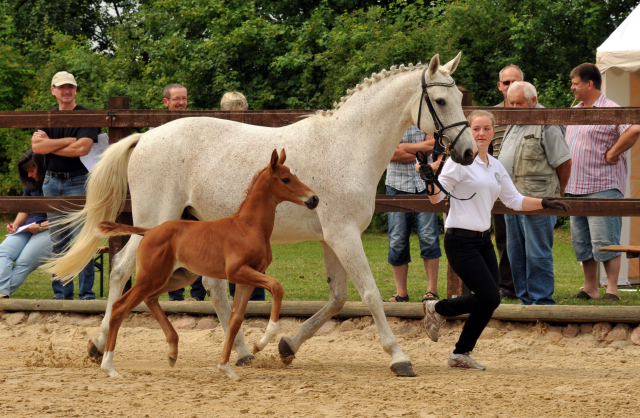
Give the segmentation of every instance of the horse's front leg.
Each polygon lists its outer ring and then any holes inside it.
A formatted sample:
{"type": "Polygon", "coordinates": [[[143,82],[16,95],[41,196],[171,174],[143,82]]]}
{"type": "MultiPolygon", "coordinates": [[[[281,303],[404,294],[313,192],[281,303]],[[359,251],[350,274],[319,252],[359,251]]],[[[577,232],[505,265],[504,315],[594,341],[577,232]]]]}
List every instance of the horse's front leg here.
{"type": "Polygon", "coordinates": [[[330,289],[330,301],[306,321],[299,325],[295,336],[291,337],[286,336],[281,339],[278,348],[282,361],[286,364],[290,364],[295,357],[295,354],[303,343],[314,335],[317,330],[328,320],[339,313],[347,299],[348,283],[348,278],[346,272],[332,248],[324,242],[322,242],[324,257],[325,270],[328,284],[330,289]]]}
{"type": "Polygon", "coordinates": [[[128,279],[134,271],[136,262],[136,252],[142,237],[137,235],[133,235],[123,249],[115,256],[112,264],[113,268],[109,275],[109,292],[106,311],[100,327],[100,335],[92,338],[89,342],[87,347],[89,356],[96,359],[100,359],[103,355],[107,339],[113,303],[121,296],[125,285],[128,279]]]}
{"type": "Polygon", "coordinates": [[[411,361],[400,348],[397,340],[390,328],[384,312],[382,298],[374,279],[363,248],[359,229],[354,226],[329,231],[325,230],[325,239],[337,255],[359,293],[363,302],[368,306],[376,323],[380,336],[383,350],[392,356],[390,368],[396,375],[410,377],[415,376],[411,361]]]}
{"type": "Polygon", "coordinates": [[[221,372],[234,381],[240,380],[240,378],[231,368],[229,364],[230,355],[235,338],[242,324],[250,296],[254,289],[254,287],[248,285],[236,284],[236,291],[234,296],[233,307],[229,322],[229,326],[223,350],[217,367],[221,372]]]}
{"type": "MultiPolygon", "coordinates": [[[[211,278],[203,277],[203,284],[206,289],[213,304],[215,311],[226,335],[228,335],[229,325],[229,321],[231,314],[231,309],[229,304],[227,286],[227,281],[211,278]]],[[[245,343],[242,331],[239,331],[236,335],[233,344],[233,348],[236,352],[238,356],[236,362],[236,366],[249,366],[255,358],[245,343]]]]}

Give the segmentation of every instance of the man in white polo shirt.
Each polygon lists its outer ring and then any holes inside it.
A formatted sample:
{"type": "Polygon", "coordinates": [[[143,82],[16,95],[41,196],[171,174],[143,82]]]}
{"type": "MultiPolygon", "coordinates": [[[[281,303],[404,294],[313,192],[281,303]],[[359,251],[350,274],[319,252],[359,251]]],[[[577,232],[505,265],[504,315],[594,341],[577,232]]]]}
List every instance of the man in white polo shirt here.
{"type": "MultiPolygon", "coordinates": [[[[570,179],[566,189],[568,195],[578,197],[623,198],[626,185],[627,165],[627,156],[626,151],[634,145],[640,134],[640,125],[625,125],[570,125],[566,127],[566,140],[571,151],[573,161],[570,179]]],[[[598,262],[603,262],[607,276],[608,284],[603,300],[619,301],[617,284],[621,258],[620,253],[598,251],[601,246],[620,245],[621,217],[571,216],[571,229],[572,241],[577,260],[581,262],[585,278],[584,288],[575,296],[580,299],[599,299],[597,275],[598,262]]],[[[601,75],[595,64],[585,63],[573,69],[570,75],[574,95],[580,102],[575,108],[592,107],[619,107],[619,105],[608,99],[600,92],[601,84],[601,75]]]]}

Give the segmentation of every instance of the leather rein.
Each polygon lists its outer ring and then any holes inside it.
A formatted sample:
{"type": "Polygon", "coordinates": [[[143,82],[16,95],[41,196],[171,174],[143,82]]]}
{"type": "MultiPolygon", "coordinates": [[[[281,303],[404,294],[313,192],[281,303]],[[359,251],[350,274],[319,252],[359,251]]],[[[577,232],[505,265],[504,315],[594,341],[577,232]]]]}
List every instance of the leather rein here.
{"type": "Polygon", "coordinates": [[[438,86],[447,87],[455,87],[455,81],[448,83],[435,82],[433,83],[426,83],[425,74],[428,68],[425,68],[421,76],[422,86],[422,95],[420,101],[417,126],[420,130],[420,125],[423,97],[435,126],[435,131],[433,135],[436,142],[432,151],[432,155],[437,159],[437,155],[443,155],[442,161],[435,173],[428,163],[428,157],[423,151],[417,151],[416,156],[420,164],[419,173],[426,186],[426,191],[428,195],[435,195],[435,188],[436,186],[448,197],[460,200],[468,200],[474,197],[476,192],[470,198],[461,199],[454,196],[441,185],[438,179],[445,162],[449,155],[449,150],[453,148],[463,133],[470,125],[468,121],[464,121],[458,122],[445,126],[438,116],[432,103],[428,93],[428,87],[438,86]],[[443,133],[447,130],[457,126],[464,126],[452,142],[450,137],[443,133]],[[449,141],[447,145],[443,143],[445,138],[449,141]]]}

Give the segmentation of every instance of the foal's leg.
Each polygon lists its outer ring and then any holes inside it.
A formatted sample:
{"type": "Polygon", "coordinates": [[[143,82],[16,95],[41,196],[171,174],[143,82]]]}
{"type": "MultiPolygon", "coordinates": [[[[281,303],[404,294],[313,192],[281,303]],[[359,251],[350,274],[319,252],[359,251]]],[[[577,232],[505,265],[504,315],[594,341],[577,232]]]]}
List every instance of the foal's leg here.
{"type": "Polygon", "coordinates": [[[130,312],[150,294],[157,290],[151,285],[144,283],[146,278],[144,274],[138,274],[136,282],[132,288],[115,302],[112,307],[111,317],[109,323],[109,328],[106,345],[101,367],[111,378],[120,376],[113,366],[113,354],[119,328],[124,320],[130,312]]]}
{"type": "Polygon", "coordinates": [[[165,314],[160,305],[158,299],[160,294],[153,295],[145,299],[145,303],[156,319],[159,323],[164,333],[169,346],[168,360],[171,367],[174,367],[178,357],[178,346],[179,336],[165,314]]]}
{"type": "Polygon", "coordinates": [[[315,332],[330,318],[338,314],[344,305],[347,299],[348,285],[348,278],[345,270],[331,247],[322,241],[322,246],[324,254],[324,261],[327,280],[330,290],[330,298],[329,302],[310,318],[298,326],[296,334],[292,337],[285,336],[281,339],[278,347],[281,358],[285,364],[290,364],[295,357],[295,354],[303,343],[314,335],[315,332]]]}
{"type": "Polygon", "coordinates": [[[233,307],[231,317],[229,321],[229,329],[217,368],[228,377],[235,381],[240,380],[240,377],[232,371],[229,364],[229,360],[233,342],[242,324],[250,296],[254,289],[254,287],[248,285],[236,284],[236,290],[233,303],[233,307]]]}
{"type": "Polygon", "coordinates": [[[106,311],[100,327],[100,335],[91,339],[87,347],[89,356],[97,359],[101,358],[104,352],[110,320],[112,312],[112,307],[115,301],[122,296],[122,292],[127,281],[133,272],[136,264],[136,252],[142,238],[142,236],[132,235],[129,241],[121,251],[114,257],[112,270],[109,275],[109,292],[106,311]]]}
{"type": "MultiPolygon", "coordinates": [[[[203,284],[207,290],[221,324],[227,336],[229,332],[229,322],[231,311],[228,296],[227,286],[227,281],[211,278],[203,277],[203,284]]],[[[236,366],[248,366],[255,358],[245,343],[242,331],[240,331],[236,334],[233,347],[237,354],[236,366]]]]}

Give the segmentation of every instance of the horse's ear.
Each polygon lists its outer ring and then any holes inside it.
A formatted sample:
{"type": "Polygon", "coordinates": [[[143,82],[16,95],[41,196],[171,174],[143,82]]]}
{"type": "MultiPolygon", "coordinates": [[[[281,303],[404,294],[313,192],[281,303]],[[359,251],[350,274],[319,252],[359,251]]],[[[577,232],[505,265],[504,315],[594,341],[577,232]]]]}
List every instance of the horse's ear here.
{"type": "Polygon", "coordinates": [[[453,74],[455,71],[460,61],[462,52],[460,51],[455,58],[443,66],[449,73],[449,74],[453,74]]]}
{"type": "Polygon", "coordinates": [[[439,54],[435,54],[431,60],[429,65],[428,72],[428,76],[430,77],[436,74],[437,71],[440,65],[439,56],[439,54]]]}
{"type": "Polygon", "coordinates": [[[278,162],[278,156],[277,151],[275,148],[272,153],[271,160],[270,164],[272,169],[275,169],[276,165],[278,162]]]}
{"type": "Polygon", "coordinates": [[[282,165],[285,161],[286,160],[286,156],[285,149],[283,148],[280,155],[278,163],[282,165]]]}

